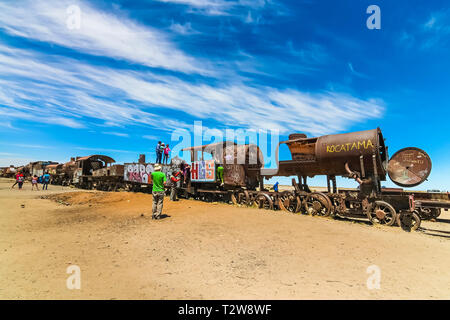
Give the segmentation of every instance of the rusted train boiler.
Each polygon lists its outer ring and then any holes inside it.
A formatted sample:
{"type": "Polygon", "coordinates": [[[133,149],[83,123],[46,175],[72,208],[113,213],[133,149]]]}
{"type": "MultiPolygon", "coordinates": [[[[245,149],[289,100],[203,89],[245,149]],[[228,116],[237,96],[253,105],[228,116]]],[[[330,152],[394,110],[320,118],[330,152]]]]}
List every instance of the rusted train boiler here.
{"type": "MultiPolygon", "coordinates": [[[[300,182],[293,181],[295,192],[284,195],[281,205],[293,212],[304,210],[308,213],[322,215],[336,214],[353,217],[359,217],[364,213],[372,222],[389,225],[405,223],[417,228],[420,223],[420,217],[416,207],[423,207],[423,203],[414,198],[413,194],[406,195],[402,193],[384,192],[381,186],[381,181],[385,181],[388,174],[393,182],[403,187],[410,187],[417,186],[428,178],[431,170],[431,161],[428,155],[422,150],[415,148],[406,148],[399,151],[389,160],[388,149],[385,145],[382,131],[378,128],[372,130],[310,138],[303,134],[294,134],[289,136],[289,140],[279,143],[288,145],[293,160],[280,161],[278,169],[271,172],[263,169],[261,173],[267,177],[280,176],[297,176],[300,182]],[[318,175],[327,175],[327,193],[311,192],[307,184],[307,178],[318,175]],[[339,191],[336,185],[336,176],[352,178],[359,184],[358,191],[339,191]]],[[[428,202],[427,205],[434,206],[439,204],[428,202]]],[[[449,206],[447,202],[443,207],[449,206]]]]}

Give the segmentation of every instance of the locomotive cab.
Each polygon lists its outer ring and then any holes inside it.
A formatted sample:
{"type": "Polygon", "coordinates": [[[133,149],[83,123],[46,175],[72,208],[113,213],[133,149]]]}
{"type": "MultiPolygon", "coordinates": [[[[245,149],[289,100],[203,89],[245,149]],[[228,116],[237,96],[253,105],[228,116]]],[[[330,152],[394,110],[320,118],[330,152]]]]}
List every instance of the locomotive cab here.
{"type": "Polygon", "coordinates": [[[259,170],[263,165],[263,158],[262,153],[256,145],[252,144],[247,144],[239,145],[234,142],[226,141],[200,146],[196,146],[183,149],[181,151],[190,151],[192,165],[191,166],[191,182],[218,183],[222,183],[224,188],[241,187],[252,189],[257,187],[260,179],[259,170]],[[220,171],[223,167],[223,177],[220,176],[220,171]]]}
{"type": "Polygon", "coordinates": [[[81,157],[76,159],[76,167],[73,177],[73,183],[85,188],[89,188],[89,186],[92,182],[92,176],[94,171],[106,167],[116,161],[108,156],[102,155],[90,155],[92,156],[81,157]]]}

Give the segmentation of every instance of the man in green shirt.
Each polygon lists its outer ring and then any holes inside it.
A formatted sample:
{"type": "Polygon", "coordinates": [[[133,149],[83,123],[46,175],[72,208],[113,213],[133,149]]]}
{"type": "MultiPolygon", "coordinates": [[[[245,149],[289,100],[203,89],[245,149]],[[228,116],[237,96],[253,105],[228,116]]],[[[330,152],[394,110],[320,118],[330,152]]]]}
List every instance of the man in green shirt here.
{"type": "Polygon", "coordinates": [[[164,194],[164,186],[166,181],[166,177],[165,173],[161,172],[161,166],[157,164],[154,168],[154,170],[151,174],[152,182],[152,194],[153,198],[152,215],[152,219],[160,219],[162,211],[163,206],[164,194]]]}

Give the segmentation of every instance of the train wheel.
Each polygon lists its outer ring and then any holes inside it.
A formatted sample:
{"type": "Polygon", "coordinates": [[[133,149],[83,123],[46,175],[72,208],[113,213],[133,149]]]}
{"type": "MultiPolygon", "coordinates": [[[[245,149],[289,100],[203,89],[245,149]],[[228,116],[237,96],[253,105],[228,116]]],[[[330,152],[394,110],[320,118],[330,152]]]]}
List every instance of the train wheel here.
{"type": "Polygon", "coordinates": [[[282,210],[293,213],[296,213],[300,212],[302,204],[300,197],[295,195],[294,193],[288,191],[284,191],[281,195],[278,200],[279,205],[282,210]]]}
{"type": "Polygon", "coordinates": [[[263,209],[269,210],[273,210],[273,202],[271,198],[268,194],[262,192],[257,195],[256,199],[258,206],[258,208],[263,209]]]}
{"type": "Polygon", "coordinates": [[[331,210],[331,202],[327,196],[321,193],[312,193],[307,196],[304,204],[305,210],[307,214],[323,216],[327,216],[330,214],[331,210]]]}
{"type": "Polygon", "coordinates": [[[327,195],[323,193],[317,192],[318,193],[314,193],[321,199],[321,203],[324,205],[324,209],[319,212],[318,214],[322,216],[329,216],[332,210],[333,206],[333,205],[330,199],[327,195]]]}
{"type": "Polygon", "coordinates": [[[234,192],[233,193],[231,196],[231,199],[233,203],[233,204],[238,205],[242,205],[246,204],[247,198],[246,200],[246,196],[243,190],[234,192]]]}
{"type": "Polygon", "coordinates": [[[391,226],[396,222],[397,216],[396,211],[393,206],[386,202],[382,201],[375,201],[372,205],[372,209],[368,211],[367,215],[370,221],[374,224],[380,224],[384,225],[391,226]]]}
{"type": "Polygon", "coordinates": [[[421,219],[426,220],[433,220],[437,218],[441,213],[441,210],[437,208],[423,208],[423,207],[419,209],[418,214],[421,219]]]}
{"type": "Polygon", "coordinates": [[[417,212],[413,212],[412,214],[397,214],[397,220],[396,218],[397,225],[401,227],[403,229],[409,231],[415,231],[419,228],[421,223],[421,219],[417,212]]]}
{"type": "Polygon", "coordinates": [[[247,190],[244,190],[245,200],[246,205],[249,206],[253,206],[257,204],[257,200],[254,194],[250,194],[247,190]]]}
{"type": "Polygon", "coordinates": [[[235,205],[239,204],[238,203],[238,201],[237,196],[238,196],[236,192],[233,192],[230,197],[231,198],[231,202],[235,205]]]}
{"type": "Polygon", "coordinates": [[[291,194],[289,191],[282,191],[277,200],[277,204],[280,209],[284,211],[290,211],[287,209],[289,206],[289,202],[290,202],[289,198],[291,194]]]}

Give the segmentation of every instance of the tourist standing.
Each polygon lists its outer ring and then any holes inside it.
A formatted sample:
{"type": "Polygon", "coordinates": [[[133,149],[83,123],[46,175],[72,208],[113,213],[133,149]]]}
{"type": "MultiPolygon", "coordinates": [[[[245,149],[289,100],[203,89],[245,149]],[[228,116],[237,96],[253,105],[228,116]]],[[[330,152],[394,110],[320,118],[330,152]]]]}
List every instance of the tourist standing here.
{"type": "Polygon", "coordinates": [[[46,190],[48,189],[48,185],[50,181],[50,175],[47,170],[46,172],[43,176],[42,179],[43,187],[42,185],[42,190],[46,190]]]}
{"type": "Polygon", "coordinates": [[[161,166],[157,164],[154,168],[154,170],[151,174],[152,180],[152,195],[153,199],[152,212],[152,219],[156,219],[156,220],[160,219],[162,213],[164,196],[164,188],[166,181],[166,176],[161,170],[161,166]]]}
{"type": "Polygon", "coordinates": [[[37,191],[39,190],[38,187],[38,179],[37,175],[34,175],[32,178],[32,190],[34,190],[35,186],[37,191]]]}
{"type": "Polygon", "coordinates": [[[161,141],[158,141],[158,142],[157,146],[155,150],[156,154],[156,163],[159,164],[161,163],[162,155],[162,150],[161,145],[162,147],[161,141]]]}
{"type": "Polygon", "coordinates": [[[169,147],[169,144],[167,144],[164,149],[164,153],[163,162],[165,164],[167,164],[169,158],[169,154],[171,150],[169,147]]]}
{"type": "Polygon", "coordinates": [[[24,176],[19,170],[18,173],[16,175],[16,181],[13,185],[12,188],[12,190],[17,183],[19,187],[19,191],[20,189],[21,191],[22,187],[24,180],[24,176]]]}

